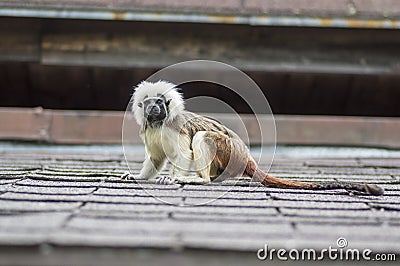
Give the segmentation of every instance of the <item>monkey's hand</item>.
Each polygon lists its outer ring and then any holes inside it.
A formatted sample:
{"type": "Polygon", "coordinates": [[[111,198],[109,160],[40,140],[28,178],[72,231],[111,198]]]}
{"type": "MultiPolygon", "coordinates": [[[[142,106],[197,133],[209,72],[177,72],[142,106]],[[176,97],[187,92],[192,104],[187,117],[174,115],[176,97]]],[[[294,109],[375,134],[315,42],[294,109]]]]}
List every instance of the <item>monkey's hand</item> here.
{"type": "Polygon", "coordinates": [[[133,175],[128,171],[126,172],[121,176],[121,180],[125,180],[129,181],[128,180],[136,182],[136,179],[134,175],[133,175]]]}
{"type": "Polygon", "coordinates": [[[177,183],[178,180],[174,178],[167,176],[161,176],[156,178],[156,184],[160,184],[169,185],[177,183]]]}

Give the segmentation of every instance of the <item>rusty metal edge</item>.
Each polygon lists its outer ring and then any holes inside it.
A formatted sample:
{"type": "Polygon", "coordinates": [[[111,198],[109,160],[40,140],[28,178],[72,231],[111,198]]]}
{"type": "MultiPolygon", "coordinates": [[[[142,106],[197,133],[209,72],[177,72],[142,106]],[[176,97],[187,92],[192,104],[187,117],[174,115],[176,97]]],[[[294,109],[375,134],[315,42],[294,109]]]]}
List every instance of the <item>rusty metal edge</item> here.
{"type": "Polygon", "coordinates": [[[357,18],[335,17],[289,16],[245,15],[213,14],[193,14],[165,12],[121,11],[95,10],[56,9],[11,8],[4,7],[0,9],[0,16],[7,17],[53,18],[62,19],[77,19],[100,20],[144,21],[167,22],[211,23],[212,24],[239,24],[259,26],[274,26],[307,27],[338,28],[355,28],[378,29],[400,29],[400,20],[395,18],[357,18]]]}
{"type": "MultiPolygon", "coordinates": [[[[62,144],[121,144],[122,125],[124,117],[124,111],[89,111],[67,110],[53,110],[38,108],[4,108],[0,109],[0,140],[23,140],[62,144]]],[[[400,118],[330,116],[274,115],[277,129],[277,144],[313,145],[330,145],[365,146],[391,148],[400,148],[400,118]]],[[[222,114],[209,114],[221,120],[237,119],[222,114]]],[[[258,123],[249,115],[243,115],[246,124],[258,123]]],[[[130,139],[134,143],[142,143],[137,135],[130,139]]],[[[251,139],[251,144],[259,144],[259,139],[251,139]]],[[[137,131],[137,127],[132,120],[132,129],[137,131]]],[[[258,128],[252,126],[248,128],[258,128]]]]}

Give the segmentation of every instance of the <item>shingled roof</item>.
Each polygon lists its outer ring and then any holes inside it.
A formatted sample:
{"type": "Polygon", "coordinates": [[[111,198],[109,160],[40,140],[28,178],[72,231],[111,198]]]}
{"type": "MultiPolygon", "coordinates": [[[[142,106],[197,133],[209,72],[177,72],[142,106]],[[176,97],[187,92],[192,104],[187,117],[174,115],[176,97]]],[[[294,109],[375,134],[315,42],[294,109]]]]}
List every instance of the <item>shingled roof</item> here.
{"type": "MultiPolygon", "coordinates": [[[[88,265],[96,261],[96,265],[114,265],[145,261],[150,265],[162,265],[165,259],[174,264],[185,261],[197,266],[199,261],[230,262],[232,266],[257,262],[256,251],[268,244],[270,248],[313,248],[317,250],[336,246],[337,239],[341,237],[347,240],[349,248],[370,249],[375,252],[400,253],[400,158],[329,158],[276,159],[270,172],[276,176],[297,180],[341,180],[378,183],[387,190],[385,195],[379,197],[352,194],[344,190],[318,191],[279,189],[250,185],[248,180],[225,181],[208,185],[157,185],[148,181],[129,182],[121,181],[119,177],[127,168],[123,155],[119,153],[104,154],[68,153],[61,150],[20,151],[3,151],[0,156],[0,264],[59,265],[88,265]],[[184,205],[202,204],[193,208],[184,205]]],[[[140,168],[142,154],[138,154],[137,159],[131,162],[135,174],[140,168]]]]}

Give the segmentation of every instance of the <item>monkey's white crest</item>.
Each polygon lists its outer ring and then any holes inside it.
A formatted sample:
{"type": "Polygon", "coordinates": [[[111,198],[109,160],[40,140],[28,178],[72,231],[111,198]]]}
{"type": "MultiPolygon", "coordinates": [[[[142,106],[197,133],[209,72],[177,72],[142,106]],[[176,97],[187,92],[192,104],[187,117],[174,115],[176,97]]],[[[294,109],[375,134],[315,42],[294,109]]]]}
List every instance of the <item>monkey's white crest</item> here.
{"type": "Polygon", "coordinates": [[[141,126],[143,125],[143,109],[138,106],[138,104],[148,97],[156,97],[161,94],[165,97],[167,101],[171,100],[169,105],[168,112],[167,121],[171,121],[179,114],[184,110],[184,102],[181,94],[177,91],[178,89],[175,84],[165,81],[160,80],[160,81],[154,83],[146,81],[141,82],[136,88],[134,93],[132,97],[133,99],[132,111],[138,124],[141,126]]]}

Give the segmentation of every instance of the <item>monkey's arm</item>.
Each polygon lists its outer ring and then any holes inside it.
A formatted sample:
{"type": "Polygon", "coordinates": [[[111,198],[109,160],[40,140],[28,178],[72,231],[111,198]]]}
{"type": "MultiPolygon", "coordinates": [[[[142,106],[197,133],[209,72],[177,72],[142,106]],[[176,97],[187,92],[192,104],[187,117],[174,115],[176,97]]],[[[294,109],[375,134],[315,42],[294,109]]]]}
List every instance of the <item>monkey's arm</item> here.
{"type": "Polygon", "coordinates": [[[151,156],[147,157],[143,164],[143,167],[140,172],[139,177],[145,179],[151,179],[155,177],[162,169],[165,165],[166,159],[165,157],[154,157],[151,156]]]}

